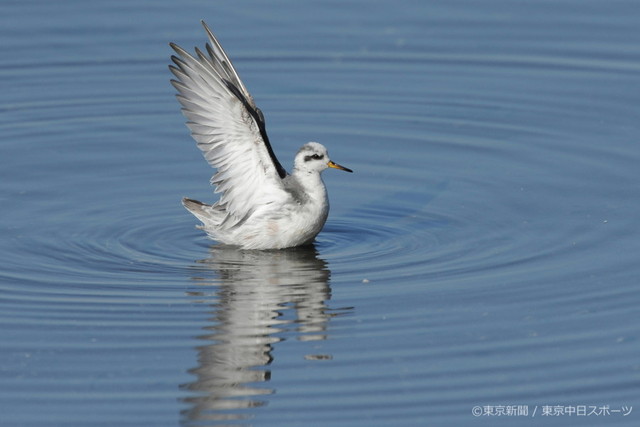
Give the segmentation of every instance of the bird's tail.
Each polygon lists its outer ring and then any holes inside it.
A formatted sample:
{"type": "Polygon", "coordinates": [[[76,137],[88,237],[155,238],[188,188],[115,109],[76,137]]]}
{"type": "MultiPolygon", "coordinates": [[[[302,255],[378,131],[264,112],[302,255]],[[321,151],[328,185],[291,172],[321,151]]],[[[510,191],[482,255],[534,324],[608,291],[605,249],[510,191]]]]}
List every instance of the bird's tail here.
{"type": "Polygon", "coordinates": [[[212,206],[193,199],[191,199],[184,197],[182,201],[183,206],[195,216],[204,224],[206,224],[211,221],[211,210],[212,206]]]}

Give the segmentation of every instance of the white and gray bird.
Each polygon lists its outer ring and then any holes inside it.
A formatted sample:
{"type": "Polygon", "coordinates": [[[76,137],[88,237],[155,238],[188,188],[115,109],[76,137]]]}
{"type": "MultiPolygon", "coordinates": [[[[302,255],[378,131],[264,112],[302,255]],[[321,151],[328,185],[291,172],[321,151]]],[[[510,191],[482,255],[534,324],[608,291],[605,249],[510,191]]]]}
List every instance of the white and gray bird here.
{"type": "Polygon", "coordinates": [[[220,44],[206,24],[202,22],[209,39],[205,53],[197,48],[195,57],[173,43],[169,44],[179,56],[171,56],[174,65],[169,67],[176,79],[170,81],[178,92],[177,97],[192,135],[208,163],[218,170],[210,181],[221,195],[218,201],[211,205],[187,198],[182,199],[183,205],[203,223],[200,227],[215,241],[248,249],[278,249],[310,244],[321,230],[328,216],[329,204],[326,189],[320,175],[327,167],[353,172],[331,161],[324,146],[316,142],[310,142],[302,146],[295,157],[293,171],[289,175],[276,158],[266,133],[264,116],[247,90],[220,44]]]}

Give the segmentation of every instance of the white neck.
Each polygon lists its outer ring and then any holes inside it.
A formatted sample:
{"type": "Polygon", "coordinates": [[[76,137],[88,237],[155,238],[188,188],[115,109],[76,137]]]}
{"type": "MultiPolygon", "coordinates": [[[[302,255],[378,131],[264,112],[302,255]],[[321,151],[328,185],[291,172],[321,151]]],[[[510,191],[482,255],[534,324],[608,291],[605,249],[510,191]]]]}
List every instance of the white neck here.
{"type": "Polygon", "coordinates": [[[304,190],[307,196],[315,201],[323,202],[327,199],[326,189],[319,172],[315,171],[309,171],[294,169],[293,172],[293,177],[304,190]]]}

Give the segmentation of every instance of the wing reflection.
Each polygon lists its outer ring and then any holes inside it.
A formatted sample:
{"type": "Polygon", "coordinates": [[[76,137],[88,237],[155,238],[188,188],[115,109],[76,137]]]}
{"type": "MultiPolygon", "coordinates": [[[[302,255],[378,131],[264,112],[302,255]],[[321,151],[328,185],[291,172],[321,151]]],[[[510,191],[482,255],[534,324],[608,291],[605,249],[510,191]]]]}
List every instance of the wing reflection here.
{"type": "MultiPolygon", "coordinates": [[[[292,334],[300,341],[325,340],[328,321],[331,317],[348,312],[351,308],[331,309],[325,304],[331,297],[329,284],[330,272],[325,261],[321,259],[313,246],[274,251],[245,251],[223,246],[215,246],[210,249],[210,257],[199,262],[199,277],[193,277],[204,289],[187,294],[200,302],[212,306],[211,325],[204,328],[207,333],[199,337],[206,343],[198,348],[198,366],[190,371],[196,377],[195,381],[183,386],[193,394],[184,400],[190,406],[183,414],[183,426],[210,420],[215,426],[218,422],[251,418],[253,414],[249,409],[266,404],[259,396],[271,394],[274,390],[259,384],[269,380],[273,345],[292,334]]],[[[313,360],[331,359],[331,354],[307,354],[304,359],[313,360]]]]}

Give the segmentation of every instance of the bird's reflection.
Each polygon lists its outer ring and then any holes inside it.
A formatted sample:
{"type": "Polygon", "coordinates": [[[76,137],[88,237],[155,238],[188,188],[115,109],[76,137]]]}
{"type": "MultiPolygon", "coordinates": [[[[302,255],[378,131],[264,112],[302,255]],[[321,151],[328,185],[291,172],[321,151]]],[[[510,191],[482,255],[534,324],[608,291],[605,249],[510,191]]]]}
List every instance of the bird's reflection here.
{"type": "MultiPolygon", "coordinates": [[[[329,282],[330,272],[325,261],[320,259],[314,246],[273,251],[246,251],[224,246],[215,246],[210,249],[210,257],[198,263],[198,275],[192,279],[203,287],[188,294],[191,298],[212,307],[210,322],[204,329],[207,333],[200,336],[204,343],[198,349],[198,366],[190,371],[195,377],[195,381],[184,386],[192,395],[184,400],[189,405],[183,415],[183,425],[219,425],[227,421],[249,418],[254,415],[249,408],[261,407],[265,401],[259,397],[275,392],[262,383],[269,380],[273,345],[293,333],[299,341],[326,340],[327,322],[331,317],[348,312],[351,308],[331,309],[326,305],[331,295],[329,282]]],[[[331,359],[331,354],[307,354],[306,359],[331,359]]]]}

